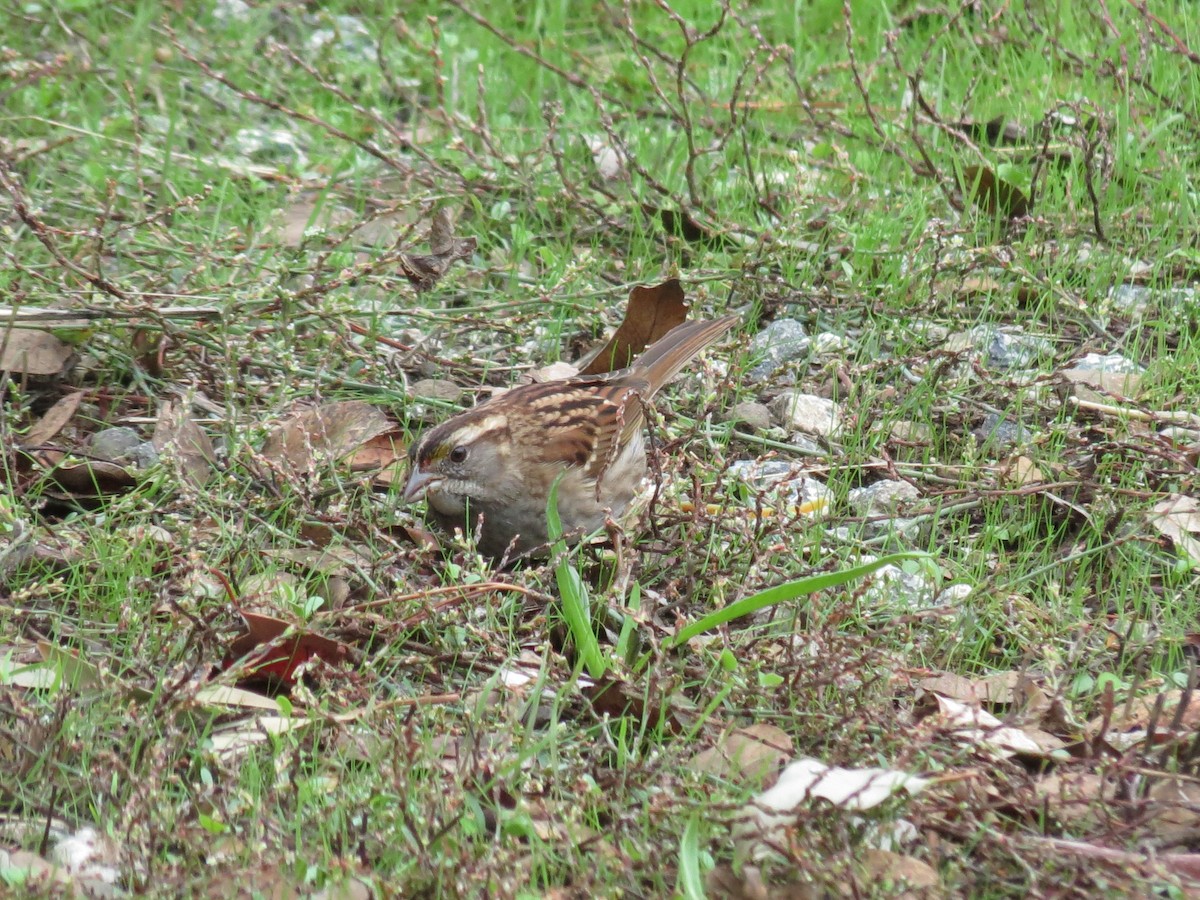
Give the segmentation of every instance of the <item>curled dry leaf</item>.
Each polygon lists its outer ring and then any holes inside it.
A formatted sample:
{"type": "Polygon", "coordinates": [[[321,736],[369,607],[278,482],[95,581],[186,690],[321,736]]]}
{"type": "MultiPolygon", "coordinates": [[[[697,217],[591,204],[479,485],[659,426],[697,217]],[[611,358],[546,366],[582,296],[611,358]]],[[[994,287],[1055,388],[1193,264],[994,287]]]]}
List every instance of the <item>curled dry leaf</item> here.
{"type": "Polygon", "coordinates": [[[983,166],[967,166],[963,170],[962,190],[980,209],[992,216],[1010,219],[1022,217],[1029,213],[1029,201],[1019,188],[1000,178],[990,168],[983,166]]]}
{"type": "Polygon", "coordinates": [[[22,438],[21,447],[37,447],[54,439],[71,420],[77,411],[84,396],[84,391],[73,391],[58,400],[22,438]]]}
{"type": "Polygon", "coordinates": [[[996,146],[1002,145],[1013,146],[1028,142],[1028,130],[1015,122],[1008,121],[1002,116],[998,116],[985,122],[967,119],[952,124],[952,127],[966,134],[973,140],[979,143],[985,143],[996,146]]]}
{"type": "Polygon", "coordinates": [[[137,483],[135,476],[119,464],[103,460],[86,460],[70,463],[62,463],[66,456],[62,451],[45,449],[27,454],[27,458],[45,469],[44,480],[51,486],[47,493],[60,499],[82,502],[96,501],[122,493],[135,487],[137,483]]]}
{"type": "Polygon", "coordinates": [[[1006,725],[993,715],[984,710],[933,692],[926,692],[919,699],[917,716],[945,730],[954,738],[979,747],[1004,758],[1018,754],[1039,757],[1045,757],[1063,748],[1063,742],[1045,732],[1029,731],[1006,725]]]}
{"type": "Polygon", "coordinates": [[[580,375],[598,375],[625,368],[649,345],[658,340],[686,320],[688,310],[683,289],[678,279],[673,278],[655,286],[635,286],[630,293],[624,319],[609,341],[591,357],[581,361],[580,375]]]}
{"type": "Polygon", "coordinates": [[[223,664],[224,668],[238,667],[246,683],[266,682],[270,685],[289,685],[295,682],[298,668],[313,659],[320,659],[332,665],[336,665],[353,656],[352,648],[333,639],[303,629],[293,629],[291,623],[275,617],[249,612],[241,612],[248,631],[231,642],[223,664]]]}
{"type": "Polygon", "coordinates": [[[822,799],[845,811],[865,811],[876,807],[902,792],[915,796],[929,784],[929,780],[904,772],[879,768],[852,769],[829,766],[815,759],[803,758],[786,766],[775,786],[761,794],[741,811],[734,823],[733,834],[738,846],[737,855],[740,859],[760,859],[769,854],[771,846],[787,846],[785,832],[793,824],[800,809],[812,799],[822,799]]]}
{"type": "Polygon", "coordinates": [[[692,768],[719,777],[739,781],[761,782],[776,774],[793,754],[793,744],[787,733],[775,725],[757,723],[746,727],[733,730],[723,735],[718,744],[697,754],[692,760],[692,768]]]}
{"type": "Polygon", "coordinates": [[[431,253],[427,255],[405,254],[400,259],[401,271],[419,293],[431,289],[444,275],[455,261],[469,257],[475,250],[477,240],[473,237],[460,239],[455,237],[451,215],[448,207],[442,207],[434,214],[429,239],[431,253]]]}
{"type": "Polygon", "coordinates": [[[268,459],[288,462],[294,471],[310,474],[322,467],[337,463],[380,435],[394,430],[395,425],[380,409],[361,401],[340,401],[295,411],[268,435],[262,453],[268,459]]]}
{"type": "Polygon", "coordinates": [[[73,347],[49,332],[34,329],[11,328],[0,330],[0,371],[39,377],[59,375],[71,365],[76,355],[73,347]]]}
{"type": "Polygon", "coordinates": [[[1153,528],[1172,541],[1180,552],[1187,555],[1195,565],[1200,565],[1200,501],[1188,496],[1175,494],[1170,496],[1156,504],[1152,509],[1149,522],[1153,528]]]}
{"type": "Polygon", "coordinates": [[[196,488],[202,487],[212,477],[215,451],[210,438],[191,418],[183,407],[169,401],[164,403],[160,411],[152,439],[153,447],[165,456],[174,458],[178,462],[182,479],[196,488]]]}
{"type": "Polygon", "coordinates": [[[715,233],[701,225],[687,213],[643,204],[643,211],[650,217],[658,220],[663,228],[668,234],[680,237],[688,243],[696,244],[712,250],[726,250],[738,247],[736,242],[724,234],[715,233]]]}
{"type": "Polygon", "coordinates": [[[346,461],[352,472],[375,472],[374,483],[384,487],[402,478],[404,473],[402,464],[406,458],[406,445],[400,430],[393,430],[375,436],[365,441],[346,461]]]}

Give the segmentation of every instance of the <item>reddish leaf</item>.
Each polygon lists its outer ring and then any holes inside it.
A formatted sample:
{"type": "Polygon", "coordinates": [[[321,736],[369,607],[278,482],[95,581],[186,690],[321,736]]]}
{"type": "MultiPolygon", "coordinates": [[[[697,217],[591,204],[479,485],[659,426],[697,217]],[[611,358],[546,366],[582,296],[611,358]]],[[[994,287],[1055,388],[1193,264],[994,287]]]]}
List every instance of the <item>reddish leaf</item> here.
{"type": "Polygon", "coordinates": [[[1017,187],[1001,179],[989,168],[981,166],[968,166],[963,169],[963,190],[981,210],[993,216],[1000,216],[1004,218],[1017,218],[1027,215],[1029,211],[1029,201],[1017,187]]]}
{"type": "Polygon", "coordinates": [[[233,641],[223,663],[223,668],[231,668],[236,664],[244,674],[239,683],[265,681],[272,684],[290,685],[295,683],[297,669],[306,662],[318,658],[332,665],[339,664],[351,655],[351,648],[335,640],[314,633],[294,629],[288,634],[291,623],[281,619],[261,614],[241,612],[248,632],[233,641]]]}
{"type": "Polygon", "coordinates": [[[709,249],[722,250],[735,248],[738,244],[722,234],[713,233],[697,222],[685,212],[679,212],[669,209],[659,208],[649,205],[643,205],[643,211],[648,215],[659,220],[664,230],[669,234],[680,237],[687,242],[700,245],[709,249]]]}
{"type": "Polygon", "coordinates": [[[656,341],[687,319],[687,309],[684,292],[678,279],[670,279],[658,285],[634,287],[630,293],[624,320],[610,339],[580,370],[581,376],[602,374],[626,367],[650,344],[656,341]]]}

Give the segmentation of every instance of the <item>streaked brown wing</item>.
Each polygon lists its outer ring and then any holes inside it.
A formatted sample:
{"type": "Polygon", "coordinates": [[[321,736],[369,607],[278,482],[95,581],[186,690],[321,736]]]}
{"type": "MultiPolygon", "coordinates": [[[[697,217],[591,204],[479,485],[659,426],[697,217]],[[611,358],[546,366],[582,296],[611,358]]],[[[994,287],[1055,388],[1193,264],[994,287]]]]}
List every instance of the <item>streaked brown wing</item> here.
{"type": "Polygon", "coordinates": [[[642,424],[642,408],[637,396],[643,380],[635,379],[636,385],[600,378],[579,378],[523,386],[489,403],[513,400],[530,413],[521,420],[530,424],[524,439],[531,448],[536,448],[538,457],[550,468],[580,468],[588,478],[598,483],[625,444],[642,424]]]}

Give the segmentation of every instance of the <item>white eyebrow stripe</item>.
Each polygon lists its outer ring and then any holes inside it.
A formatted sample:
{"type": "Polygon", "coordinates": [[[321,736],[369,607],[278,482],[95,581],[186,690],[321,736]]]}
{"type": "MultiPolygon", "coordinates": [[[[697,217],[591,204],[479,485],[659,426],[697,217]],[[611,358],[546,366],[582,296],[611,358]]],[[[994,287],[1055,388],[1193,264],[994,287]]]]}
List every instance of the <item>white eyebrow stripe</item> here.
{"type": "Polygon", "coordinates": [[[486,433],[507,429],[507,421],[504,415],[491,415],[478,422],[466,424],[458,429],[453,433],[454,440],[459,443],[473,443],[486,433]]]}

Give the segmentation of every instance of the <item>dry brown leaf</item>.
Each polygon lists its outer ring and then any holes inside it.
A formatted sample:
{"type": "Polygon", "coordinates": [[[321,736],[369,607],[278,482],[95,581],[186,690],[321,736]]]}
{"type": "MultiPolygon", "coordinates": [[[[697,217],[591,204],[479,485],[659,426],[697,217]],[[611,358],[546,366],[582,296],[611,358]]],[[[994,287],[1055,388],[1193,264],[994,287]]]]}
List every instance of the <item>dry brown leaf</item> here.
{"type": "Polygon", "coordinates": [[[262,452],[267,459],[288,462],[295,471],[308,473],[340,461],[374,438],[393,430],[396,426],[380,409],[361,401],[340,401],[295,411],[268,436],[262,452]]]}
{"type": "Polygon", "coordinates": [[[999,473],[1002,483],[1007,486],[1022,487],[1042,483],[1046,480],[1037,464],[1031,458],[1021,455],[1009,458],[1001,465],[999,473]]]}
{"type": "Polygon", "coordinates": [[[875,883],[901,883],[914,890],[923,893],[902,895],[907,897],[926,896],[925,891],[935,891],[940,888],[940,882],[936,871],[926,863],[912,857],[885,850],[869,848],[862,853],[861,862],[868,877],[875,883]]]}
{"type": "Polygon", "coordinates": [[[1106,789],[1111,798],[1117,786],[1107,783],[1102,776],[1089,772],[1058,770],[1038,779],[1034,784],[1034,789],[1039,801],[1039,808],[1044,807],[1049,814],[1076,833],[1086,833],[1097,827],[1108,814],[1109,801],[1105,796],[1106,789]]]}
{"type": "Polygon", "coordinates": [[[777,774],[792,757],[794,750],[790,736],[776,725],[757,723],[725,734],[717,745],[695,755],[690,763],[693,769],[738,782],[762,782],[777,774]]]}
{"type": "Polygon", "coordinates": [[[400,258],[401,271],[419,293],[431,289],[444,275],[455,261],[469,257],[476,249],[476,239],[472,237],[459,239],[455,237],[451,215],[447,206],[437,209],[432,221],[429,241],[431,253],[427,255],[405,254],[400,258]]]}
{"type": "Polygon", "coordinates": [[[610,339],[580,370],[580,375],[598,375],[625,368],[648,346],[661,338],[686,320],[688,311],[683,289],[678,279],[673,278],[655,286],[635,286],[630,293],[624,320],[610,339]]]}
{"type": "Polygon", "coordinates": [[[70,421],[74,416],[86,392],[80,391],[73,391],[58,400],[22,438],[20,446],[35,447],[53,440],[70,421]]]}
{"type": "Polygon", "coordinates": [[[196,425],[184,408],[169,401],[164,403],[160,411],[152,439],[153,446],[161,453],[171,447],[170,453],[179,461],[181,477],[194,487],[202,487],[212,477],[215,451],[211,441],[206,433],[196,425]]]}
{"type": "Polygon", "coordinates": [[[1188,496],[1180,495],[1172,495],[1153,506],[1149,522],[1158,532],[1171,539],[1180,552],[1184,553],[1191,558],[1193,562],[1200,564],[1200,501],[1188,496]]]}
{"type": "Polygon", "coordinates": [[[1025,216],[1029,211],[1029,201],[1020,189],[998,177],[990,168],[983,166],[968,166],[963,169],[962,191],[981,209],[990,215],[1010,219],[1025,216]]]}
{"type": "Polygon", "coordinates": [[[355,217],[353,212],[322,197],[320,192],[310,191],[297,196],[292,202],[282,209],[277,222],[271,226],[283,247],[298,248],[306,242],[310,229],[325,230],[344,226],[354,221],[355,217]]]}
{"type": "Polygon", "coordinates": [[[1026,129],[1014,122],[1006,121],[1003,116],[997,116],[985,122],[967,119],[952,124],[952,127],[966,134],[978,143],[986,143],[994,146],[1003,145],[1014,146],[1028,141],[1028,133],[1026,129]]]}
{"type": "Polygon", "coordinates": [[[373,436],[363,443],[346,461],[352,472],[376,472],[374,482],[386,486],[401,478],[403,474],[401,463],[406,459],[406,447],[402,432],[397,429],[373,436]]]}
{"type": "MultiPolygon", "coordinates": [[[[1176,734],[1185,734],[1200,729],[1200,696],[1193,692],[1189,694],[1187,706],[1181,711],[1179,707],[1184,697],[1184,690],[1169,690],[1161,693],[1137,698],[1126,704],[1117,704],[1108,723],[1108,732],[1145,732],[1153,719],[1156,732],[1160,737],[1173,735],[1171,729],[1177,715],[1180,719],[1176,726],[1176,734]],[[1161,708],[1155,712],[1161,699],[1161,708]]],[[[1098,716],[1089,722],[1084,733],[1090,738],[1099,737],[1104,724],[1104,716],[1098,716]]]]}
{"type": "Polygon", "coordinates": [[[1063,747],[1063,742],[1051,735],[1040,731],[1035,734],[1011,725],[1007,725],[988,712],[973,705],[932,692],[927,692],[918,698],[917,718],[930,722],[947,731],[951,737],[994,753],[1004,758],[1017,754],[1039,757],[1044,757],[1063,747]],[[1039,743],[1038,738],[1045,740],[1045,744],[1039,743]]]}
{"type": "Polygon", "coordinates": [[[75,355],[74,348],[49,332],[34,329],[14,328],[0,331],[0,371],[36,376],[51,376],[60,374],[69,366],[75,355]]]}
{"type": "Polygon", "coordinates": [[[706,875],[705,886],[710,896],[719,900],[823,900],[830,895],[814,884],[797,881],[781,884],[766,884],[758,867],[753,865],[743,865],[738,873],[731,865],[722,864],[715,867],[706,875]]]}
{"type": "Polygon", "coordinates": [[[249,683],[260,682],[290,684],[295,681],[297,668],[316,657],[334,666],[353,656],[352,649],[341,642],[301,628],[292,629],[291,623],[277,617],[242,611],[248,631],[231,642],[223,664],[226,669],[236,665],[244,675],[243,681],[249,683]]]}
{"type": "Polygon", "coordinates": [[[641,208],[650,217],[658,220],[662,227],[668,234],[682,238],[686,242],[696,244],[712,250],[724,250],[736,248],[737,243],[726,235],[713,232],[700,224],[687,213],[646,204],[641,208]]]}
{"type": "Polygon", "coordinates": [[[46,480],[74,500],[94,500],[122,493],[136,486],[136,478],[121,465],[103,460],[86,460],[81,462],[54,466],[45,475],[46,480]]]}
{"type": "Polygon", "coordinates": [[[1140,374],[1133,372],[1118,372],[1074,366],[1060,370],[1059,374],[1074,385],[1088,387],[1113,395],[1132,398],[1138,396],[1142,378],[1140,374]]]}

